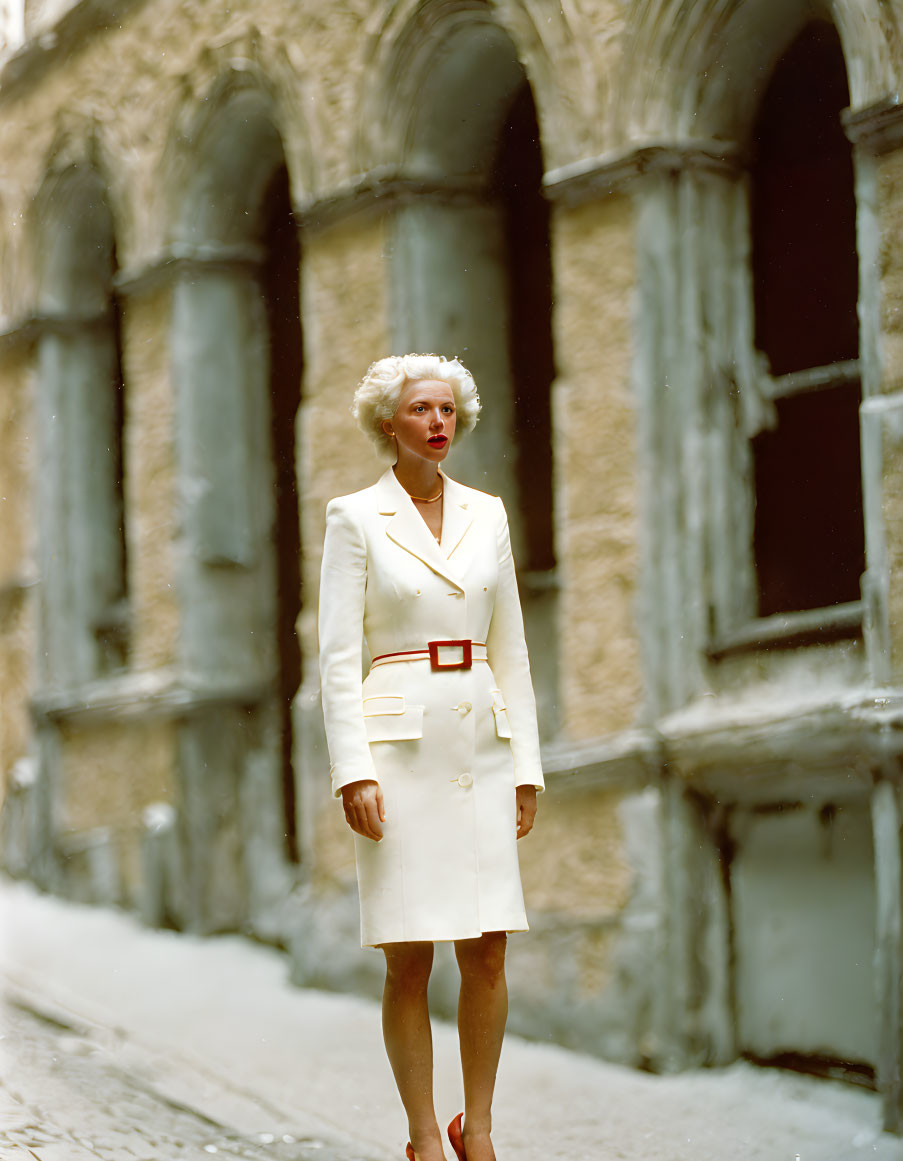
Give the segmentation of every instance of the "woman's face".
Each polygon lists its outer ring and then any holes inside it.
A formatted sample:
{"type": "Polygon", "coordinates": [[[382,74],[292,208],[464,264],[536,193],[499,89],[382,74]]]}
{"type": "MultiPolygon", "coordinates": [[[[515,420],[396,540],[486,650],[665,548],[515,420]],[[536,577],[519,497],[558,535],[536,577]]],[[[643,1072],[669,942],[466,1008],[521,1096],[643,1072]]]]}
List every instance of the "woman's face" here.
{"type": "Polygon", "coordinates": [[[382,421],[385,432],[395,435],[398,463],[415,458],[438,464],[444,459],[455,434],[456,416],[453,391],[447,383],[437,380],[416,380],[408,383],[403,390],[396,411],[391,420],[382,421]]]}

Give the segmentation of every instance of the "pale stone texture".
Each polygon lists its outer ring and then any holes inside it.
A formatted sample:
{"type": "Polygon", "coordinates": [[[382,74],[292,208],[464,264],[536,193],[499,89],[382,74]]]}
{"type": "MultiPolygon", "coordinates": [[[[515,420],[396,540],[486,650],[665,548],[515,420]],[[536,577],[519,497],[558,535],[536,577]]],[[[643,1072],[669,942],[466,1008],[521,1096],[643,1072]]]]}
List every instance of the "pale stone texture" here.
{"type": "MultiPolygon", "coordinates": [[[[353,838],[340,804],[329,795],[329,799],[317,814],[315,826],[316,842],[314,853],[313,882],[319,886],[350,889],[356,884],[353,838]]],[[[310,777],[328,777],[328,771],[313,770],[310,777]]]]}
{"type": "Polygon", "coordinates": [[[34,641],[35,604],[32,597],[34,590],[14,589],[0,597],[0,634],[2,641],[0,652],[0,683],[2,711],[0,717],[0,802],[12,768],[29,752],[31,728],[28,701],[33,686],[34,672],[32,649],[34,641]]]}
{"type": "MultiPolygon", "coordinates": [[[[553,793],[540,797],[539,820],[532,834],[518,843],[525,898],[528,902],[534,955],[515,940],[512,945],[512,990],[515,996],[534,995],[537,1007],[556,1009],[565,995],[570,1003],[597,1005],[603,995],[610,1001],[620,990],[613,974],[613,960],[623,948],[623,917],[634,893],[636,869],[631,863],[625,840],[621,810],[625,795],[618,790],[602,790],[580,794],[553,793]],[[568,966],[559,965],[557,983],[542,985],[531,978],[533,968],[544,978],[550,969],[540,967],[541,960],[553,961],[564,956],[568,966]]],[[[570,1043],[587,1043],[577,1035],[570,1043]]]]}
{"type": "Polygon", "coordinates": [[[304,591],[308,596],[302,611],[302,650],[311,665],[316,657],[316,605],[311,595],[317,593],[326,504],[332,498],[373,484],[389,463],[378,458],[369,440],[360,432],[350,410],[354,390],[371,362],[389,353],[385,221],[373,217],[313,234],[302,250],[302,277],[305,356],[305,380],[297,449],[299,478],[305,501],[302,517],[302,542],[304,546],[304,591]]]}
{"type": "Polygon", "coordinates": [[[297,476],[302,497],[302,608],[298,623],[303,669],[302,688],[295,703],[296,777],[299,794],[299,840],[306,877],[314,891],[326,891],[326,909],[313,903],[307,912],[312,950],[316,945],[315,930],[322,930],[327,940],[337,906],[348,916],[342,928],[353,949],[358,939],[353,843],[340,805],[331,795],[320,705],[316,623],[320,565],[327,501],[372,484],[386,467],[357,426],[350,411],[354,390],[371,362],[389,353],[386,260],[386,223],[382,217],[370,214],[306,235],[302,241],[302,308],[305,360],[304,394],[296,428],[297,476]]]}
{"type": "Polygon", "coordinates": [[[6,362],[0,399],[0,575],[0,777],[0,799],[13,766],[28,752],[30,728],[28,702],[34,679],[34,636],[36,617],[36,575],[31,563],[33,506],[29,499],[33,475],[33,449],[29,367],[25,360],[13,357],[6,362]]]}
{"type": "Polygon", "coordinates": [[[642,697],[635,606],[639,563],[635,419],[630,389],[635,278],[632,207],[628,198],[614,198],[574,210],[559,210],[553,217],[556,311],[555,332],[559,377],[554,389],[554,414],[558,460],[558,540],[563,578],[560,619],[562,721],[566,735],[576,739],[597,736],[632,725],[642,697]]]}
{"type": "Polygon", "coordinates": [[[130,662],[135,669],[149,669],[175,663],[179,618],[173,550],[173,529],[176,518],[175,491],[174,410],[169,369],[168,335],[171,307],[169,294],[160,293],[129,300],[123,320],[124,376],[126,387],[126,405],[124,462],[126,507],[130,514],[128,548],[130,624],[130,662]]]}
{"type": "Polygon", "coordinates": [[[903,384],[903,259],[899,244],[903,231],[903,151],[898,150],[878,158],[878,215],[880,227],[879,270],[881,298],[881,392],[887,396],[887,410],[880,415],[881,512],[883,519],[888,584],[887,613],[890,636],[890,671],[898,681],[903,673],[903,518],[903,411],[901,407],[903,384]]]}
{"type": "Polygon", "coordinates": [[[23,578],[23,568],[32,549],[31,519],[32,511],[27,499],[30,493],[33,471],[32,411],[30,368],[27,359],[14,357],[5,359],[3,371],[4,390],[0,396],[0,438],[4,453],[0,459],[0,585],[23,578]]]}
{"type": "Polygon", "coordinates": [[[548,801],[540,797],[540,823],[531,835],[520,842],[519,849],[524,889],[534,913],[550,912],[596,920],[617,915],[630,900],[632,870],[625,857],[624,841],[618,808],[623,795],[616,791],[597,791],[590,795],[559,795],[548,801]]]}
{"type": "Polygon", "coordinates": [[[903,257],[898,242],[903,233],[903,150],[881,156],[878,163],[878,211],[881,229],[881,238],[879,252],[879,269],[881,292],[882,374],[881,391],[890,394],[903,388],[903,285],[903,257]]]}
{"type": "Polygon", "coordinates": [[[903,405],[895,409],[897,415],[889,417],[886,422],[882,452],[883,484],[883,511],[887,546],[889,583],[888,602],[892,672],[898,682],[903,676],[903,405]]]}
{"type": "Polygon", "coordinates": [[[107,722],[78,727],[66,726],[63,730],[63,777],[65,821],[69,830],[77,834],[108,827],[119,858],[124,902],[136,903],[141,884],[140,847],[144,809],[153,803],[171,800],[172,793],[175,740],[171,722],[157,720],[146,722],[107,722]]]}

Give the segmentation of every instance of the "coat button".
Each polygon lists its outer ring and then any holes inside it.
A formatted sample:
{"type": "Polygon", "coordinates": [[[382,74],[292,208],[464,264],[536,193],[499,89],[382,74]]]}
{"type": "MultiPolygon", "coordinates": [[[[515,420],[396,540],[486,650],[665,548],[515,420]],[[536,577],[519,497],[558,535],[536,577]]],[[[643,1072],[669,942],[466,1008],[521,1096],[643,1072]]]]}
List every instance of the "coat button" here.
{"type": "Polygon", "coordinates": [[[467,788],[471,786],[473,782],[472,774],[465,772],[460,775],[457,780],[459,785],[463,788],[467,788]]]}
{"type": "Polygon", "coordinates": [[[461,702],[454,708],[463,716],[470,712],[473,708],[471,702],[461,702]]]}

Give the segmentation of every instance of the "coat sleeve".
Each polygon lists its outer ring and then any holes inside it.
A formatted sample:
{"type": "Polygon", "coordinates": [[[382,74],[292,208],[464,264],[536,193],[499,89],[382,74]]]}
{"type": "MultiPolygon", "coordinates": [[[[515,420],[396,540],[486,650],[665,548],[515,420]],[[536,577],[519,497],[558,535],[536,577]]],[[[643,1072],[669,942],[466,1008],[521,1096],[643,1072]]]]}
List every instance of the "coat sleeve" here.
{"type": "Polygon", "coordinates": [[[321,690],[333,793],[339,798],[343,786],[359,780],[378,780],[370,752],[362,710],[362,664],[363,624],[367,571],[366,547],[363,534],[340,497],[329,502],[326,512],[326,530],[320,580],[318,625],[321,690]]]}
{"type": "Polygon", "coordinates": [[[511,743],[514,760],[516,785],[533,785],[539,790],[544,790],[535,702],[506,513],[502,501],[498,499],[497,532],[499,577],[494,607],[487,638],[488,660],[505,699],[511,728],[511,743]]]}

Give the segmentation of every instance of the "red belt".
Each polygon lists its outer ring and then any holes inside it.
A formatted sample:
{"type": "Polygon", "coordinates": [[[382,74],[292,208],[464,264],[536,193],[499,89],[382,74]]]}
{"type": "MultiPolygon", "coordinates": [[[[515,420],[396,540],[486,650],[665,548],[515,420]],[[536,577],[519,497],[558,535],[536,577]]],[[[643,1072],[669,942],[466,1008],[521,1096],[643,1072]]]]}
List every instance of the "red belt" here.
{"type": "Polygon", "coordinates": [[[487,661],[486,644],[465,639],[457,640],[437,640],[428,642],[425,649],[408,650],[380,655],[372,659],[372,665],[411,660],[424,660],[428,657],[433,670],[471,669],[473,661],[487,661]],[[452,647],[462,650],[460,659],[444,663],[439,656],[439,650],[452,647]]]}

